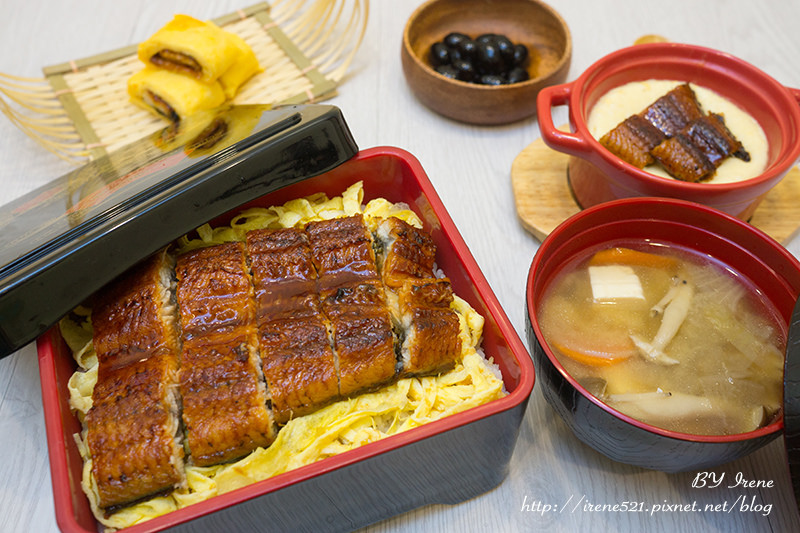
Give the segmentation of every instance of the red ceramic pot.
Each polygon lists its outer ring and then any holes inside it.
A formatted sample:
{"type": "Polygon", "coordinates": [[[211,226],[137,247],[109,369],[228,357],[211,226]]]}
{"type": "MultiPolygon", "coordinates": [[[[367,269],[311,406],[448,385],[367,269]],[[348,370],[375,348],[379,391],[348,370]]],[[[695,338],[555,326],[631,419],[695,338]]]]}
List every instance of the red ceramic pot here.
{"type": "Polygon", "coordinates": [[[661,429],[634,419],[606,405],[581,386],[563,367],[545,341],[538,319],[538,304],[551,281],[572,259],[600,246],[620,241],[656,241],[712,257],[738,273],[772,304],[787,329],[800,291],[800,262],[778,243],[748,223],[709,207],[686,201],[662,198],[631,198],[609,202],[583,210],[562,223],[543,241],[534,258],[528,277],[526,298],[528,311],[527,336],[536,367],[536,374],[545,398],[580,440],[612,459],[623,463],[669,472],[687,471],[709,468],[743,457],[770,442],[780,434],[784,425],[782,416],[767,426],[747,433],[723,436],[694,435],[661,429]]]}
{"type": "Polygon", "coordinates": [[[783,178],[800,156],[800,91],[786,88],[760,70],[746,62],[723,52],[697,46],[673,43],[651,43],[624,48],[601,58],[573,82],[552,86],[541,91],[537,100],[539,126],[543,140],[550,148],[569,154],[568,177],[574,196],[582,208],[615,199],[642,196],[670,197],[692,201],[713,207],[742,219],[748,220],[764,196],[783,178]],[[734,103],[754,117],[764,130],[768,143],[767,167],[761,175],[743,181],[717,184],[687,182],[656,176],[623,161],[604,148],[589,132],[587,120],[592,108],[600,97],[611,89],[628,83],[648,79],[667,79],[691,82],[711,89],[734,103]],[[567,105],[571,132],[558,131],[553,122],[552,107],[567,105]]]}

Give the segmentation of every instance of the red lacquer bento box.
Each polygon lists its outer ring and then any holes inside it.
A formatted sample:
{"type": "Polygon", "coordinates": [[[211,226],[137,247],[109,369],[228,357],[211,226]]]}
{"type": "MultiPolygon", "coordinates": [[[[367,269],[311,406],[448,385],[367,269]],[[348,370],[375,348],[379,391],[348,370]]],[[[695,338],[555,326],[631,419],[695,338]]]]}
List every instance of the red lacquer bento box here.
{"type": "MultiPolygon", "coordinates": [[[[534,381],[534,369],[529,354],[505,314],[417,159],[406,151],[386,146],[363,150],[335,168],[254,199],[242,207],[279,205],[287,201],[321,191],[334,197],[361,179],[366,201],[376,197],[406,203],[420,216],[436,243],[438,265],[451,280],[455,292],[485,317],[483,351],[498,365],[508,394],[500,399],[241,488],[123,530],[132,533],[152,532],[172,528],[177,531],[349,531],[427,504],[456,504],[490,490],[504,480],[534,381]]],[[[52,328],[38,338],[39,364],[57,522],[63,532],[96,532],[98,527],[80,485],[82,461],[73,437],[81,427],[69,407],[67,381],[77,367],[57,328],[52,328]]],[[[221,222],[241,208],[219,218],[221,222]]]]}

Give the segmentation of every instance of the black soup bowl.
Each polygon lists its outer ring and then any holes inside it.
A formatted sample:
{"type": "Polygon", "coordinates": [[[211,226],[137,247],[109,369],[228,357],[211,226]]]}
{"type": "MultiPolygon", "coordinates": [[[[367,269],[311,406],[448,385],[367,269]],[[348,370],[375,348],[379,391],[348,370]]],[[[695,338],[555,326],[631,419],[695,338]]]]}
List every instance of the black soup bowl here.
{"type": "Polygon", "coordinates": [[[560,363],[546,342],[537,315],[537,307],[550,282],[570,260],[606,243],[619,242],[660,242],[711,257],[737,272],[752,283],[754,289],[770,301],[787,329],[800,291],[800,262],[777,242],[753,226],[713,208],[677,199],[643,197],[612,201],[583,210],[559,225],[541,244],[532,262],[527,281],[527,338],[534,360],[538,380],[546,400],[578,438],[592,448],[618,462],[671,473],[711,468],[745,456],[765,445],[781,434],[784,424],[782,412],[765,426],[749,432],[731,435],[696,435],[665,430],[632,418],[606,405],[580,385],[560,363]]]}

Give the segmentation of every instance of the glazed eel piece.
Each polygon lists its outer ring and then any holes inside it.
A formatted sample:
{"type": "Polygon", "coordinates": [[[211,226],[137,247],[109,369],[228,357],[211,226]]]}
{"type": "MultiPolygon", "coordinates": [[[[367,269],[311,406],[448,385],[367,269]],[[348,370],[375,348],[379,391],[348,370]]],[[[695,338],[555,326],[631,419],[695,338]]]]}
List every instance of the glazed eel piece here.
{"type": "Polygon", "coordinates": [[[681,84],[659,98],[639,114],[630,116],[602,137],[599,142],[610,151],[625,161],[639,168],[655,163],[650,151],[662,142],[676,134],[693,120],[702,117],[703,113],[694,92],[688,84],[681,84]]]}
{"type": "Polygon", "coordinates": [[[150,61],[155,65],[159,67],[200,78],[203,69],[201,64],[195,58],[184,52],[162,49],[150,57],[150,61]]]}
{"type": "Polygon", "coordinates": [[[704,114],[692,88],[686,83],[678,86],[659,98],[639,114],[630,116],[599,140],[607,149],[625,161],[639,168],[658,162],[673,177],[683,181],[698,182],[710,177],[727,157],[733,156],[749,162],[750,156],[725,125],[723,117],[713,113],[704,114]]]}
{"type": "Polygon", "coordinates": [[[92,394],[93,405],[86,416],[86,442],[92,458],[91,472],[97,487],[99,506],[109,511],[159,493],[171,490],[184,484],[184,451],[181,443],[177,391],[179,342],[176,324],[171,257],[162,251],[110,283],[95,295],[92,315],[94,344],[98,359],[98,378],[92,394]]]}
{"type": "Polygon", "coordinates": [[[686,127],[690,122],[703,116],[703,112],[694,92],[688,83],[679,85],[656,100],[641,113],[642,117],[663,133],[666,138],[670,138],[686,127]]]}
{"type": "Polygon", "coordinates": [[[650,151],[666,138],[662,132],[640,115],[636,114],[629,117],[602,137],[599,142],[607,149],[625,161],[639,168],[643,168],[654,163],[654,159],[650,151]]]}
{"type": "Polygon", "coordinates": [[[394,320],[400,333],[401,376],[433,374],[447,370],[453,366],[461,352],[461,344],[458,315],[449,307],[453,301],[453,292],[448,278],[436,278],[434,271],[436,248],[430,234],[394,217],[390,217],[381,222],[377,231],[380,253],[379,260],[382,276],[387,292],[392,295],[394,320]]]}
{"type": "Polygon", "coordinates": [[[745,161],[750,161],[750,155],[728,129],[721,115],[710,113],[708,115],[695,119],[673,137],[662,142],[651,151],[653,156],[667,171],[672,176],[683,181],[698,182],[711,177],[726,158],[731,155],[745,161]]]}
{"type": "Polygon", "coordinates": [[[334,400],[375,389],[403,375],[431,374],[451,366],[460,352],[457,317],[449,307],[453,297],[449,281],[433,276],[435,248],[429,235],[393,217],[382,225],[382,278],[377,266],[373,237],[360,215],[310,223],[303,229],[257,230],[248,233],[246,242],[233,242],[195,250],[173,259],[165,251],[134,268],[100,291],[93,306],[94,341],[99,360],[98,381],[93,393],[94,404],[86,416],[87,439],[101,507],[109,511],[185,484],[181,419],[185,427],[186,448],[193,464],[202,466],[235,460],[259,446],[268,446],[275,437],[275,424],[317,409],[334,400]],[[397,348],[387,294],[391,294],[397,322],[402,324],[403,345],[397,348]]]}
{"type": "Polygon", "coordinates": [[[328,336],[327,319],[322,315],[317,287],[317,275],[312,260],[308,236],[301,228],[251,230],[246,234],[247,246],[254,286],[260,351],[264,375],[270,391],[274,416],[277,423],[282,424],[295,417],[309,413],[336,399],[339,395],[336,359],[328,336]]]}
{"type": "Polygon", "coordinates": [[[181,356],[180,387],[188,448],[193,464],[204,466],[235,460],[260,447],[268,446],[275,438],[274,420],[268,405],[269,397],[261,371],[255,315],[254,293],[247,263],[244,242],[232,242],[188,252],[178,258],[176,270],[178,303],[183,342],[181,356]]]}
{"type": "Polygon", "coordinates": [[[309,240],[312,260],[317,273],[321,311],[329,323],[338,372],[340,395],[345,397],[368,390],[373,390],[394,379],[396,370],[393,328],[383,285],[378,273],[371,234],[361,215],[307,223],[305,230],[309,240]]]}

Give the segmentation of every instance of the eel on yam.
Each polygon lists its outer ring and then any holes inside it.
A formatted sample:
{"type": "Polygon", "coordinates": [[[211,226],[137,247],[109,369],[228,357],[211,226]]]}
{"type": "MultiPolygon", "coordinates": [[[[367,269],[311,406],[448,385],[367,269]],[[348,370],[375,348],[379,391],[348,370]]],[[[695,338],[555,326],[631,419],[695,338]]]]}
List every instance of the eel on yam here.
{"type": "Polygon", "coordinates": [[[657,162],[674,178],[684,181],[697,182],[710,178],[726,158],[732,155],[747,162],[751,158],[742,145],[728,129],[722,116],[712,113],[704,114],[694,92],[687,82],[678,86],[659,98],[639,114],[632,115],[601,137],[600,142],[604,147],[625,161],[641,169],[657,162]]]}
{"type": "Polygon", "coordinates": [[[710,178],[727,157],[732,155],[745,161],[751,160],[749,154],[728,129],[721,115],[710,113],[708,115],[695,119],[673,137],[666,140],[651,150],[651,154],[665,169],[671,176],[684,181],[697,182],[710,178]]]}

